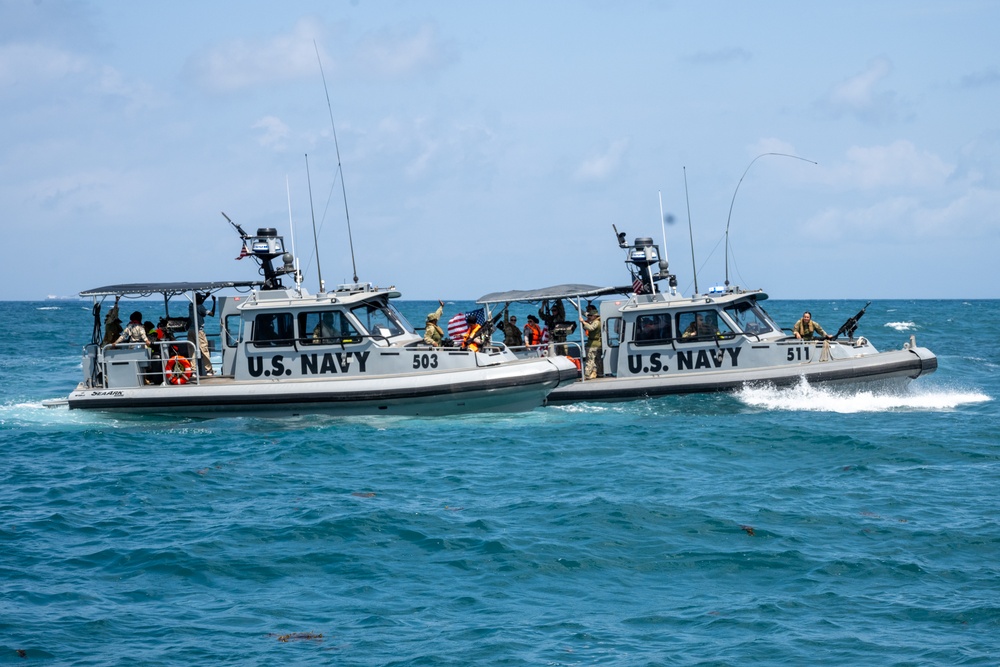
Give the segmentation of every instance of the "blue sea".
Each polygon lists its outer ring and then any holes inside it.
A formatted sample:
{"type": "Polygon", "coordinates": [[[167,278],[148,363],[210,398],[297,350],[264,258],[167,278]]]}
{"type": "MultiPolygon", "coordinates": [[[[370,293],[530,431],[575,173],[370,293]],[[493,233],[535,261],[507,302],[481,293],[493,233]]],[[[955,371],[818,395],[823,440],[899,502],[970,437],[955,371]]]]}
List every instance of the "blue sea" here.
{"type": "MultiPolygon", "coordinates": [[[[528,413],[440,418],[363,418],[217,419],[121,418],[43,407],[42,400],[66,396],[81,377],[80,351],[92,328],[89,301],[0,302],[0,664],[129,665],[1000,665],[1000,346],[999,301],[875,301],[857,331],[883,350],[900,346],[912,336],[939,356],[938,372],[892,394],[811,387],[540,408],[528,413]]],[[[835,330],[863,301],[769,301],[763,305],[787,328],[808,308],[825,328],[835,330]]],[[[402,301],[399,308],[419,327],[437,302],[402,301]]],[[[447,302],[446,318],[472,304],[447,302]]]]}

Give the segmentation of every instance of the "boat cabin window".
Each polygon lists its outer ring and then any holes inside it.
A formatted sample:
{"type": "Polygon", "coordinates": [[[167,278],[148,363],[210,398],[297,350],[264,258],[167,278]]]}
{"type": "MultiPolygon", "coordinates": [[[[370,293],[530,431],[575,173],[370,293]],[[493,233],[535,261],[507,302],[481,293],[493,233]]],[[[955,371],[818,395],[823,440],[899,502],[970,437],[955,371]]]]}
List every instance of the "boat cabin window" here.
{"type": "Polygon", "coordinates": [[[223,321],[222,326],[222,333],[227,347],[236,347],[240,340],[241,315],[237,313],[226,315],[223,321]]]}
{"type": "Polygon", "coordinates": [[[307,345],[328,344],[339,344],[360,342],[360,333],[342,311],[327,311],[323,312],[304,312],[299,314],[300,343],[307,345]]]}
{"type": "Polygon", "coordinates": [[[672,337],[670,316],[667,314],[654,314],[650,315],[640,315],[636,319],[634,338],[635,342],[650,342],[669,341],[672,337]]]}
{"type": "Polygon", "coordinates": [[[294,344],[295,338],[293,325],[294,321],[291,313],[263,313],[257,315],[253,323],[252,342],[254,346],[259,347],[288,346],[294,344]]]}
{"type": "Polygon", "coordinates": [[[728,315],[739,327],[745,333],[758,335],[772,331],[772,327],[768,322],[767,316],[757,304],[752,302],[743,301],[729,306],[725,310],[728,315]]]}
{"type": "Polygon", "coordinates": [[[402,334],[408,331],[412,332],[402,316],[391,305],[367,302],[351,308],[352,314],[357,318],[366,332],[373,336],[386,338],[402,334]]]}
{"type": "Polygon", "coordinates": [[[734,333],[726,322],[720,321],[717,310],[712,309],[707,310],[684,312],[677,315],[677,325],[680,332],[679,341],[684,342],[702,341],[733,337],[734,333]]]}
{"type": "Polygon", "coordinates": [[[616,348],[620,346],[622,323],[622,318],[618,317],[607,318],[605,322],[605,339],[608,343],[608,346],[612,348],[616,348]]]}

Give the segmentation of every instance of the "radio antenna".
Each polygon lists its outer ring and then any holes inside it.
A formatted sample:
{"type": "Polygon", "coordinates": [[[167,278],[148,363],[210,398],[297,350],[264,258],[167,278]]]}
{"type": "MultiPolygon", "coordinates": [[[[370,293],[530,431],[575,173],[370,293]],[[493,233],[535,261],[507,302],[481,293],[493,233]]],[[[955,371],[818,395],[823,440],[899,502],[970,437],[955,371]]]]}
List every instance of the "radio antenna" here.
{"type": "Polygon", "coordinates": [[[740,185],[754,163],[759,159],[766,156],[775,156],[792,158],[808,162],[815,165],[819,163],[795,155],[773,152],[769,152],[757,156],[751,161],[741,177],[735,189],[728,215],[725,236],[726,243],[725,248],[725,285],[727,289],[730,283],[729,278],[729,229],[734,202],[740,185]]]}
{"type": "Polygon", "coordinates": [[[319,294],[325,293],[325,285],[322,277],[320,261],[320,254],[318,248],[318,241],[313,203],[313,197],[311,189],[311,179],[307,154],[305,154],[305,162],[307,174],[307,180],[309,196],[310,208],[312,219],[312,225],[314,240],[314,244],[316,248],[317,269],[319,286],[319,294]]]}
{"type": "Polygon", "coordinates": [[[692,267],[694,283],[694,292],[696,296],[699,293],[697,279],[697,267],[695,261],[695,253],[693,239],[693,232],[691,219],[688,186],[686,175],[686,166],[683,167],[685,190],[685,194],[688,218],[689,226],[689,236],[692,258],[692,267]]]}
{"type": "Polygon", "coordinates": [[[292,244],[292,252],[294,271],[294,280],[297,292],[301,293],[301,275],[298,269],[298,257],[296,252],[295,233],[295,229],[292,214],[290,195],[290,186],[288,177],[286,174],[286,195],[288,202],[289,226],[292,244]]]}
{"type": "MultiPolygon", "coordinates": [[[[342,189],[349,240],[349,244],[352,262],[353,276],[354,283],[358,283],[358,278],[353,243],[346,192],[339,148],[330,98],[320,55],[316,41],[314,39],[314,45],[324,86],[335,146],[337,158],[337,170],[342,185],[342,189]]],[[[317,264],[318,262],[318,250],[317,252],[317,264]]]]}

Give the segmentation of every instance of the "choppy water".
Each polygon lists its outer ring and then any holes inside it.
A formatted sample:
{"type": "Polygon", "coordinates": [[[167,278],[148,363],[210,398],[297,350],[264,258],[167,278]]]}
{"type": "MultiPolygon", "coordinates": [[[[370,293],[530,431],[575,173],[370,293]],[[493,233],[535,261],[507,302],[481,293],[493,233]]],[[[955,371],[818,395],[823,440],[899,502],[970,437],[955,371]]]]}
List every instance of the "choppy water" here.
{"type": "MultiPolygon", "coordinates": [[[[997,665],[1000,661],[1000,444],[997,434],[1000,356],[996,301],[885,301],[872,304],[858,331],[881,348],[898,347],[912,334],[939,355],[940,370],[901,393],[886,395],[808,387],[540,409],[528,414],[441,419],[120,419],[42,408],[41,400],[65,395],[80,377],[79,349],[91,332],[88,303],[0,303],[0,620],[0,663],[99,665],[388,665],[801,665],[997,665]]],[[[854,302],[785,302],[764,304],[787,327],[807,306],[824,326],[834,329],[862,304],[854,302]]],[[[402,309],[417,325],[436,303],[402,302],[402,309]]]]}

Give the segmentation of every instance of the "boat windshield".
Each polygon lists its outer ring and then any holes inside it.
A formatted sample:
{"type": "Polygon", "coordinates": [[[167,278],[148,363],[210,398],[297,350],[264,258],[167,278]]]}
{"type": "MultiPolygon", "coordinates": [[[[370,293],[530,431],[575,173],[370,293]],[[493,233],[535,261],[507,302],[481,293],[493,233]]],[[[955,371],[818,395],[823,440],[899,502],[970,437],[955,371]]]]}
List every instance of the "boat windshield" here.
{"type": "Polygon", "coordinates": [[[726,307],[725,311],[729,316],[740,328],[745,333],[754,335],[758,335],[772,331],[773,327],[769,323],[768,317],[756,303],[751,301],[741,301],[726,307]]]}
{"type": "Polygon", "coordinates": [[[683,341],[701,341],[722,338],[731,338],[733,333],[726,321],[720,321],[716,310],[709,309],[697,311],[683,312],[677,316],[679,339],[683,341]]]}
{"type": "Polygon", "coordinates": [[[360,341],[360,335],[356,328],[342,311],[328,311],[314,312],[306,311],[298,314],[300,337],[300,342],[307,345],[324,344],[341,344],[360,341]]]}
{"type": "Polygon", "coordinates": [[[351,311],[369,335],[387,338],[407,333],[413,333],[413,329],[405,319],[392,305],[373,302],[366,302],[352,308],[351,311]]]}

